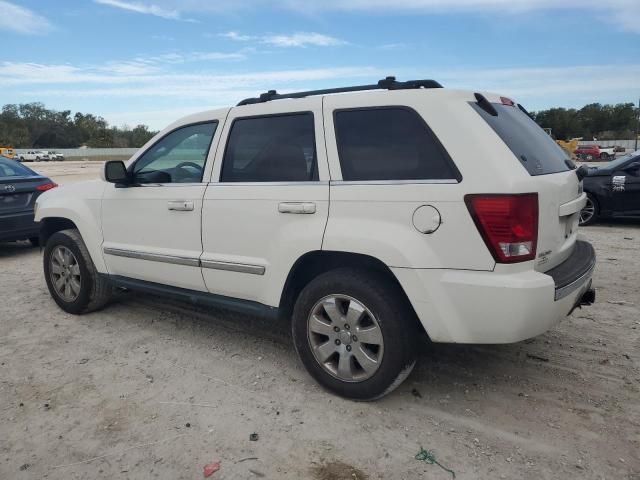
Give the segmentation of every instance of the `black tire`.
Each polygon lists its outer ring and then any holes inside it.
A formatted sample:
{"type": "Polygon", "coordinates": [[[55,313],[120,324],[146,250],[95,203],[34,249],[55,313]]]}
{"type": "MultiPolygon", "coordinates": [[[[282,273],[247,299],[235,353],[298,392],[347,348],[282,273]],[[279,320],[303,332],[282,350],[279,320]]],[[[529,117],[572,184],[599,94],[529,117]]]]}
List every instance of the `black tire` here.
{"type": "Polygon", "coordinates": [[[319,276],[310,282],[301,292],[295,303],[292,321],[292,329],[294,344],[300,359],[312,377],[326,389],[341,396],[355,400],[368,401],[377,399],[391,392],[403,382],[412,370],[415,364],[416,339],[418,335],[417,320],[414,312],[398,285],[388,279],[382,274],[372,271],[344,268],[330,271],[319,276]],[[308,319],[314,307],[323,299],[332,295],[341,295],[351,297],[364,305],[375,317],[382,335],[384,352],[377,370],[370,377],[360,381],[344,381],[328,372],[325,368],[315,357],[312,349],[308,325],[308,319]]]}
{"type": "Polygon", "coordinates": [[[606,153],[604,152],[600,154],[600,159],[604,161],[608,160],[609,159],[609,155],[606,153]]]}
{"type": "Polygon", "coordinates": [[[82,314],[101,309],[110,301],[112,293],[112,287],[106,278],[98,273],[81,236],[76,228],[55,232],[48,240],[45,247],[43,260],[45,279],[51,295],[56,303],[65,311],[72,314],[82,314]],[[67,301],[59,295],[54,287],[51,272],[51,256],[56,246],[63,246],[71,251],[77,261],[81,277],[79,295],[72,301],[67,301]]]}
{"type": "Polygon", "coordinates": [[[593,160],[593,156],[592,154],[588,154],[585,156],[585,160],[587,161],[591,161],[593,160]]]}
{"type": "Polygon", "coordinates": [[[33,246],[36,247],[40,245],[40,241],[39,237],[35,236],[37,237],[31,237],[28,239],[33,246]]]}
{"type": "Polygon", "coordinates": [[[35,162],[40,162],[40,157],[35,157],[35,162]]]}
{"type": "Polygon", "coordinates": [[[22,162],[24,162],[24,160],[25,162],[24,157],[19,157],[19,161],[22,162]]]}
{"type": "Polygon", "coordinates": [[[599,210],[599,205],[597,200],[591,193],[587,193],[587,203],[584,209],[580,212],[579,225],[584,226],[590,225],[594,223],[598,220],[599,210]],[[588,208],[590,204],[593,206],[593,214],[589,217],[585,217],[585,212],[587,208],[588,208]]]}

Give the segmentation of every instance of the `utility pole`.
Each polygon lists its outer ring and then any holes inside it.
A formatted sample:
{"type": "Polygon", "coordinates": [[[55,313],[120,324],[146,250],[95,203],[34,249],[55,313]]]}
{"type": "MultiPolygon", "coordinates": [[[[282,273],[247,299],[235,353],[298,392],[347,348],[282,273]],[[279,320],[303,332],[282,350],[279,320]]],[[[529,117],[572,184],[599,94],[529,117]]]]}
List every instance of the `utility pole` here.
{"type": "Polygon", "coordinates": [[[636,121],[635,142],[635,146],[634,151],[638,151],[638,137],[640,134],[640,100],[639,98],[638,104],[638,108],[636,116],[636,121]]]}

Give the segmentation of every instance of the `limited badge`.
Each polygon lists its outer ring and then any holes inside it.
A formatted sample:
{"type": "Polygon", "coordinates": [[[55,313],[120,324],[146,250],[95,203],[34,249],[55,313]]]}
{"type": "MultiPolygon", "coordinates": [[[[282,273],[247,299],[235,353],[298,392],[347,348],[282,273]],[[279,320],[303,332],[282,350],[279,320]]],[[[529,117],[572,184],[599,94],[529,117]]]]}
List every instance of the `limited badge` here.
{"type": "Polygon", "coordinates": [[[626,176],[613,176],[612,181],[612,188],[614,192],[624,192],[625,190],[626,176]]]}

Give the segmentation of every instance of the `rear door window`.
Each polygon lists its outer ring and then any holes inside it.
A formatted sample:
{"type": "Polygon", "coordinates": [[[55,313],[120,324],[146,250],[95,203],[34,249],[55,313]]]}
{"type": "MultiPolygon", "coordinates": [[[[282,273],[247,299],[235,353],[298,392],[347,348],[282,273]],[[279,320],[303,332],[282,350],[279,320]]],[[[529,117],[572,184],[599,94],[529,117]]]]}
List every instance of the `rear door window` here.
{"type": "Polygon", "coordinates": [[[517,107],[495,103],[491,104],[497,112],[498,116],[493,116],[480,107],[477,103],[471,103],[472,106],[478,113],[491,127],[513,153],[531,176],[556,173],[571,170],[566,161],[570,158],[543,129],[525,113],[517,107]]]}
{"type": "Polygon", "coordinates": [[[226,147],[220,180],[222,182],[286,182],[313,181],[318,179],[315,142],[314,117],[310,112],[289,114],[280,114],[256,117],[238,118],[233,122],[226,147]]]}
{"type": "Polygon", "coordinates": [[[440,180],[458,181],[462,178],[446,151],[418,113],[408,107],[374,107],[349,110],[337,110],[334,114],[334,120],[338,150],[343,180],[347,181],[440,180]]]}

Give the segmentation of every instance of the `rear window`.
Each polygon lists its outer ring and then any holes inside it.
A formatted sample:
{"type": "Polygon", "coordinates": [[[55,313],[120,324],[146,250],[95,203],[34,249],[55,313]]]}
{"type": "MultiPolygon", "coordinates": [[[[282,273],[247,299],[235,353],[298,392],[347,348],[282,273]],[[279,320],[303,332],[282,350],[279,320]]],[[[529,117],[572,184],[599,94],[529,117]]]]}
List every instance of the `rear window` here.
{"type": "Polygon", "coordinates": [[[492,116],[476,103],[472,103],[473,107],[479,114],[492,128],[518,159],[531,176],[556,173],[571,170],[567,164],[568,156],[543,129],[538,126],[531,118],[517,107],[493,103],[492,105],[497,112],[498,116],[492,116]]]}
{"type": "Polygon", "coordinates": [[[29,169],[20,164],[13,160],[3,159],[5,158],[0,158],[0,178],[13,177],[30,176],[35,174],[29,169]]]}
{"type": "Polygon", "coordinates": [[[335,112],[334,121],[343,180],[348,181],[402,180],[460,180],[460,175],[446,151],[417,112],[409,108],[401,107],[376,107],[371,108],[348,110],[339,110],[335,112]]]}

